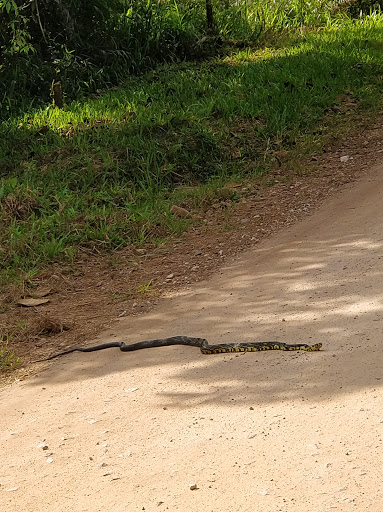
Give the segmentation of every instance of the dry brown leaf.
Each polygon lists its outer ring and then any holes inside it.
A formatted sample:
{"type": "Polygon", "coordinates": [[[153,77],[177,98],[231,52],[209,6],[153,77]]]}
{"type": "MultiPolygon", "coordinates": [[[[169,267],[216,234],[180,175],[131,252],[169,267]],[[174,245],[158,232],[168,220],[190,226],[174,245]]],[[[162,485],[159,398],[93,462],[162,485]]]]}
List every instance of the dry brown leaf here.
{"type": "Polygon", "coordinates": [[[35,298],[39,298],[44,297],[48,295],[52,292],[52,289],[50,288],[45,288],[47,289],[42,289],[34,291],[30,293],[31,297],[35,298]]]}
{"type": "Polygon", "coordinates": [[[171,214],[174,214],[180,217],[187,217],[190,213],[189,211],[184,208],[174,205],[173,205],[170,211],[171,214]]]}
{"type": "Polygon", "coordinates": [[[45,304],[49,302],[49,299],[37,298],[25,298],[27,299],[22,299],[18,300],[17,304],[21,306],[30,307],[38,306],[41,305],[45,304]]]}

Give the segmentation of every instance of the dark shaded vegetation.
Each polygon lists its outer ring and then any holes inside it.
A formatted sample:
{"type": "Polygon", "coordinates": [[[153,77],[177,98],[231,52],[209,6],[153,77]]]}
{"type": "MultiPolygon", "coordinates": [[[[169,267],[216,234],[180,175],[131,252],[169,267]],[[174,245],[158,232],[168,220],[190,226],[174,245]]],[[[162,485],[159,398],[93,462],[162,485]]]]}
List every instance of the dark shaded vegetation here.
{"type": "Polygon", "coordinates": [[[98,88],[118,83],[130,74],[144,71],[161,62],[182,59],[193,54],[193,47],[204,27],[203,10],[198,2],[183,2],[181,12],[175,2],[166,2],[126,0],[72,0],[68,1],[54,0],[16,1],[6,0],[4,8],[0,8],[0,47],[2,51],[0,58],[0,116],[5,116],[19,107],[26,109],[37,101],[48,102],[50,87],[53,80],[61,80],[68,101],[78,98],[79,94],[93,92],[98,88]]]}
{"type": "MultiPolygon", "coordinates": [[[[328,23],[335,6],[345,4],[336,0],[312,0],[306,3],[299,0],[281,0],[242,2],[230,0],[185,0],[167,0],[1,0],[0,5],[0,119],[50,103],[50,91],[53,82],[60,81],[67,102],[118,84],[131,75],[145,72],[163,63],[206,58],[230,50],[233,43],[244,45],[259,42],[263,37],[285,30],[292,30],[302,26],[318,26],[328,23]]],[[[367,0],[360,0],[365,7],[367,0]]]]}

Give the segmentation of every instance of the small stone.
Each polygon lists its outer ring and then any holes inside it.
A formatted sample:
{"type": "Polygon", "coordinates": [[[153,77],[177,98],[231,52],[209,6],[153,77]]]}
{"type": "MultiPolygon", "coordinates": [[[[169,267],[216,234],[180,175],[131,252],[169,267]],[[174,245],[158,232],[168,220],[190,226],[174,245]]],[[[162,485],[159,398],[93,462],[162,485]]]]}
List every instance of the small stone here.
{"type": "Polygon", "coordinates": [[[104,467],[108,466],[108,464],[104,462],[103,462],[99,464],[99,467],[103,468],[104,467]]]}
{"type": "Polygon", "coordinates": [[[43,450],[48,450],[48,448],[49,448],[47,444],[43,443],[40,443],[37,447],[43,450]]]}
{"type": "Polygon", "coordinates": [[[190,490],[194,490],[198,489],[198,488],[197,484],[193,483],[195,484],[189,484],[189,488],[190,490]]]}
{"type": "Polygon", "coordinates": [[[126,452],[121,453],[117,456],[121,458],[129,457],[131,456],[131,452],[130,451],[126,451],[126,452]]]}
{"type": "Polygon", "coordinates": [[[170,280],[174,278],[174,274],[170,274],[165,278],[169,280],[170,280]]]}
{"type": "Polygon", "coordinates": [[[134,388],[127,388],[123,390],[128,393],[136,391],[140,388],[137,387],[132,387],[134,388]]]}
{"type": "Polygon", "coordinates": [[[47,463],[52,463],[53,462],[53,458],[52,457],[48,457],[46,460],[47,463]]]}

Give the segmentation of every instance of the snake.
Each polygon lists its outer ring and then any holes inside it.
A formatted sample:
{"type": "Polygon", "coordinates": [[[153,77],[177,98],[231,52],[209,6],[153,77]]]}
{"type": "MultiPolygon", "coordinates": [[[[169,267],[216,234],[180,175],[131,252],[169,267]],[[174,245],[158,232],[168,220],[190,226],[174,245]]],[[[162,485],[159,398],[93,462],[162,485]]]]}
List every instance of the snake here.
{"type": "Polygon", "coordinates": [[[181,336],[172,337],[143,341],[131,344],[126,344],[122,341],[111,342],[89,347],[72,348],[34,362],[47,361],[74,352],[90,352],[102,350],[110,348],[118,348],[123,352],[127,352],[150,348],[178,345],[182,345],[196,347],[200,348],[201,353],[206,355],[213,354],[249,352],[256,352],[270,350],[295,351],[319,351],[322,347],[322,343],[318,343],[313,345],[303,344],[289,344],[277,341],[257,342],[236,343],[220,344],[210,345],[206,339],[193,337],[181,336]]]}

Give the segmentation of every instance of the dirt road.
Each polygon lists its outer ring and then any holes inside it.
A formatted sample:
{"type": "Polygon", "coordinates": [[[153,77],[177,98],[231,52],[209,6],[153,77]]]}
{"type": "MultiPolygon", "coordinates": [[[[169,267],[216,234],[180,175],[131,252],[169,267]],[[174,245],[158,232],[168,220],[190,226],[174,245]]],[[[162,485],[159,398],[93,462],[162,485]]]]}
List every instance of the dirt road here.
{"type": "Polygon", "coordinates": [[[262,244],[222,270],[216,277],[166,300],[151,315],[121,320],[114,328],[88,344],[122,339],[134,341],[180,334],[205,337],[211,342],[278,340],[293,343],[324,343],[323,351],[317,353],[271,352],[202,356],[197,349],[186,347],[159,348],[124,354],[115,349],[88,354],[76,353],[57,360],[38,376],[1,390],[0,412],[1,463],[0,468],[0,511],[125,511],[252,512],[352,510],[378,512],[383,510],[381,475],[383,460],[383,168],[376,168],[360,183],[349,186],[322,206],[314,215],[262,244]]]}

